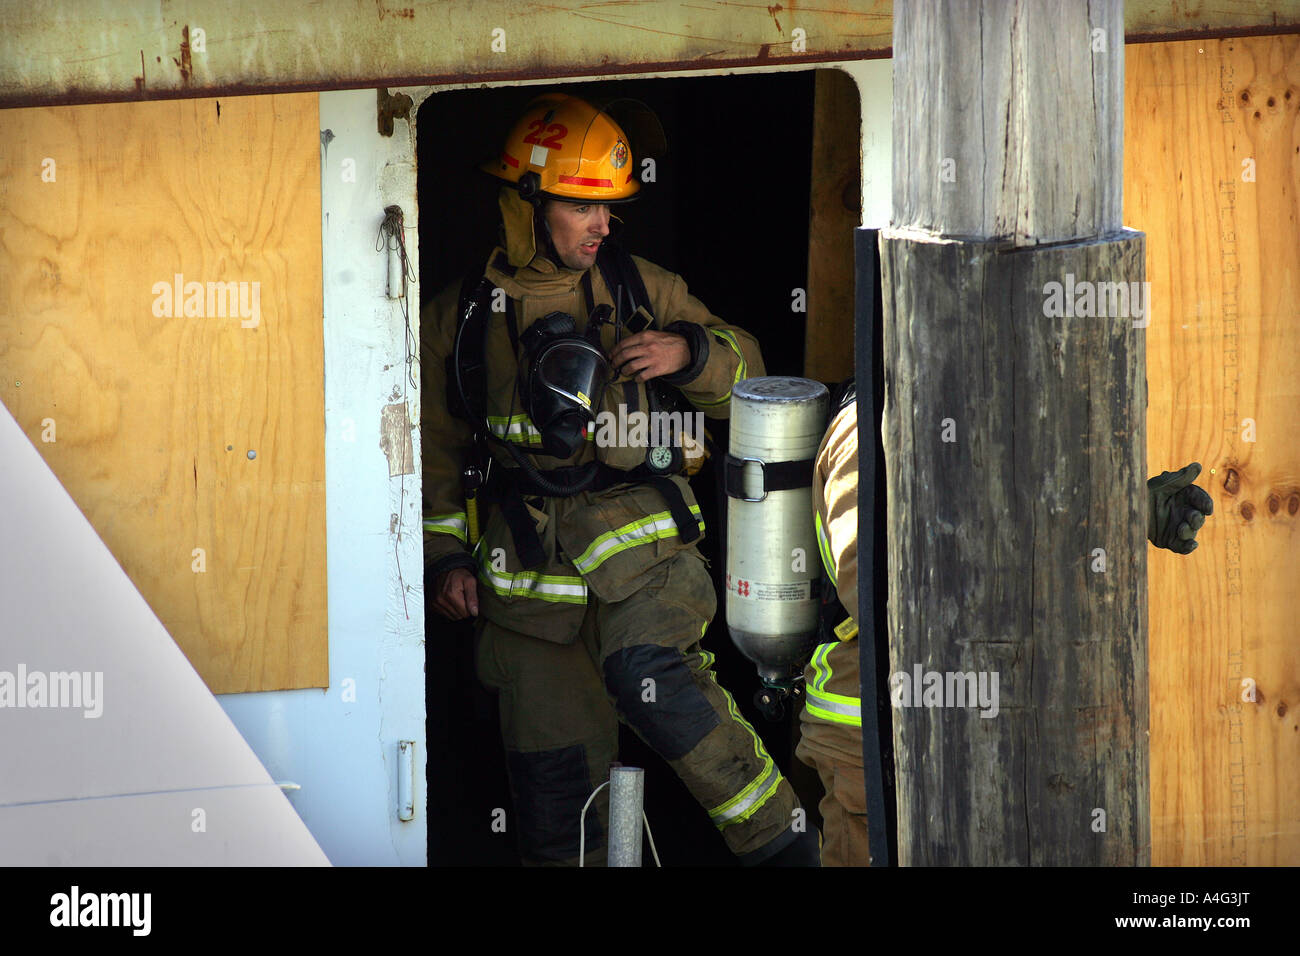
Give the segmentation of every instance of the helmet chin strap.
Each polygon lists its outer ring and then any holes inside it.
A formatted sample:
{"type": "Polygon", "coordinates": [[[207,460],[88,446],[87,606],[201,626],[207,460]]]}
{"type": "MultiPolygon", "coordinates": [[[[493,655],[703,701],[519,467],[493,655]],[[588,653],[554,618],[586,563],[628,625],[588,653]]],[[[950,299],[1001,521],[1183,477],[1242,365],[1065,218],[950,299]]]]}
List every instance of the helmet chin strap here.
{"type": "Polygon", "coordinates": [[[534,205],[534,234],[541,237],[545,247],[539,247],[539,251],[548,258],[558,267],[565,268],[564,264],[554,243],[550,228],[543,212],[543,203],[539,200],[534,205]]]}
{"type": "Polygon", "coordinates": [[[541,224],[541,231],[544,237],[545,247],[538,250],[549,259],[558,268],[577,273],[587,271],[583,269],[574,269],[564,262],[554,242],[549,225],[542,210],[542,201],[538,201],[534,207],[534,235],[538,235],[537,224],[541,224]]]}

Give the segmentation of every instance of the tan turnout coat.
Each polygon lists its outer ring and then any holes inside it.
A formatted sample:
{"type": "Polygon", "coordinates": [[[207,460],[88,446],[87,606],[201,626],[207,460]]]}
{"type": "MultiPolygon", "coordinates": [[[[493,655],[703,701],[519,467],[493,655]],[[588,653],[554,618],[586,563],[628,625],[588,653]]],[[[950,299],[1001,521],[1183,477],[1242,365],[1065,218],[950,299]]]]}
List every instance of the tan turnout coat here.
{"type": "MultiPolygon", "coordinates": [[[[549,641],[568,643],[576,639],[589,594],[609,603],[623,599],[643,584],[654,567],[685,548],[662,493],[647,484],[619,484],[599,493],[585,492],[570,498],[527,498],[527,506],[547,556],[544,568],[524,569],[499,507],[480,511],[481,540],[473,556],[477,575],[480,614],[497,624],[549,641]]],[[[453,348],[461,283],[455,282],[424,308],[421,318],[421,362],[423,386],[422,460],[426,586],[433,589],[444,570],[467,564],[466,507],[461,475],[473,437],[469,425],[447,412],[446,360],[453,348]]],[[[724,323],[688,292],[682,278],[635,256],[660,331],[677,322],[698,324],[707,334],[687,336],[705,344],[689,367],[672,377],[686,399],[709,418],[728,418],[731,389],[739,380],[764,374],[758,343],[744,329],[724,323]]],[[[540,253],[518,266],[520,243],[509,241],[492,251],[484,275],[514,301],[518,333],[551,311],[568,312],[585,328],[586,312],[580,272],[557,266],[540,253]]],[[[540,447],[540,434],[521,409],[516,387],[517,363],[502,311],[490,313],[486,347],[488,426],[520,447],[540,447]]],[[[592,439],[567,462],[537,454],[532,459],[539,469],[580,465],[597,457],[626,470],[644,458],[644,449],[599,448],[592,439]]],[[[622,378],[609,385],[601,407],[611,412],[629,397],[622,378]]],[[[597,267],[589,269],[595,304],[615,302],[597,267]]],[[[521,220],[516,199],[502,194],[508,234],[521,220]]],[[[516,467],[504,449],[492,448],[492,469],[516,467]]],[[[698,506],[685,478],[675,477],[686,502],[698,519],[698,506]]],[[[646,409],[645,387],[632,383],[639,409],[646,409]]],[[[603,328],[605,351],[614,348],[614,330],[603,328]]]]}

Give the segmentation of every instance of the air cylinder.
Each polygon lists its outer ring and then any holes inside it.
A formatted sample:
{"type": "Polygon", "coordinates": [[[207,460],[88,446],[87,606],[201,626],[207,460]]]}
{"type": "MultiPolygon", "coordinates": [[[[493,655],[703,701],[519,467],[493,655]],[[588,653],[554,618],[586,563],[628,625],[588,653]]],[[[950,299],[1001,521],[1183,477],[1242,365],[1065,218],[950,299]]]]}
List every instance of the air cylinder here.
{"type": "Polygon", "coordinates": [[[771,376],[747,379],[734,386],[731,397],[730,453],[726,461],[728,510],[725,618],[734,644],[755,665],[764,684],[782,686],[799,673],[815,645],[820,597],[816,586],[821,572],[811,488],[812,464],[826,428],[830,394],[823,384],[805,378],[771,376]]]}

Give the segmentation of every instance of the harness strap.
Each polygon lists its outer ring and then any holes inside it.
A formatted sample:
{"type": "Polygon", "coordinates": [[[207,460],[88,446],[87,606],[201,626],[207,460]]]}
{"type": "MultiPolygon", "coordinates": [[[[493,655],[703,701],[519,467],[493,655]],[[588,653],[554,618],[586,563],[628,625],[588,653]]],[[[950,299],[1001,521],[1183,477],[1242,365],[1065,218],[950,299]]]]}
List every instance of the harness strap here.
{"type": "Polygon", "coordinates": [[[767,462],[755,459],[738,458],[728,452],[724,459],[724,482],[726,494],[730,497],[761,502],[770,492],[807,487],[812,485],[815,463],[815,459],[777,462],[767,462]],[[762,477],[762,494],[757,498],[752,498],[745,493],[743,479],[744,465],[756,461],[760,466],[762,477]]]}
{"type": "MultiPolygon", "coordinates": [[[[585,309],[584,320],[591,315],[595,307],[595,299],[590,269],[584,271],[580,280],[583,292],[585,309]]],[[[587,330],[584,325],[584,332],[587,330]]]]}
{"type": "Polygon", "coordinates": [[[597,257],[597,265],[605,284],[615,299],[616,305],[616,319],[620,325],[625,325],[640,305],[653,320],[655,318],[649,296],[638,268],[625,248],[617,241],[607,240],[601,244],[597,257]]]}
{"type": "Polygon", "coordinates": [[[522,495],[516,486],[505,487],[497,499],[504,519],[511,533],[516,552],[525,569],[531,570],[543,566],[546,562],[546,555],[532,519],[524,503],[522,495]]]}
{"type": "MultiPolygon", "coordinates": [[[[547,480],[560,484],[570,484],[587,475],[594,464],[597,477],[584,490],[598,492],[620,483],[643,483],[655,488],[664,499],[682,542],[689,544],[700,538],[699,523],[689,508],[680,487],[667,476],[654,475],[642,466],[626,471],[612,468],[602,463],[589,463],[584,466],[557,468],[540,472],[547,480]]],[[[539,487],[517,468],[496,469],[492,483],[492,492],[501,509],[519,558],[525,568],[531,570],[542,566],[547,559],[532,519],[524,503],[524,496],[548,497],[550,493],[539,487]]]]}
{"type": "Polygon", "coordinates": [[[701,536],[698,523],[686,504],[685,499],[679,487],[668,476],[652,476],[644,479],[645,483],[655,488],[664,498],[667,503],[669,512],[678,529],[678,534],[681,541],[687,544],[692,543],[701,536]]]}

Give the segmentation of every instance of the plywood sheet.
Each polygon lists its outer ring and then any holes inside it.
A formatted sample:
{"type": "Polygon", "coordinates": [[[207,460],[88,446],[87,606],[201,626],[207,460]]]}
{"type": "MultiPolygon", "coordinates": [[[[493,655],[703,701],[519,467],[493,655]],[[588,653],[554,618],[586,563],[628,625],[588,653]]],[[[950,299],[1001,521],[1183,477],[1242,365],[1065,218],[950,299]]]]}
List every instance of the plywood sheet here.
{"type": "Polygon", "coordinates": [[[1147,232],[1152,314],[1148,335],[1148,465],[1152,474],[1197,460],[1206,468],[1200,482],[1214,497],[1215,514],[1199,534],[1200,547],[1190,558],[1152,550],[1149,567],[1150,592],[1152,863],[1159,865],[1300,864],[1300,612],[1300,222],[1300,36],[1130,45],[1126,50],[1125,224],[1147,232]]]}
{"type": "Polygon", "coordinates": [[[853,373],[854,299],[853,232],[860,220],[862,123],[859,93],[852,77],[840,70],[817,70],[815,80],[814,121],[812,152],[812,181],[810,186],[808,278],[804,376],[827,382],[843,381],[853,373]]]}
{"type": "Polygon", "coordinates": [[[216,693],[327,685],[319,132],[316,94],[0,111],[0,397],[202,677],[216,693]]]}

